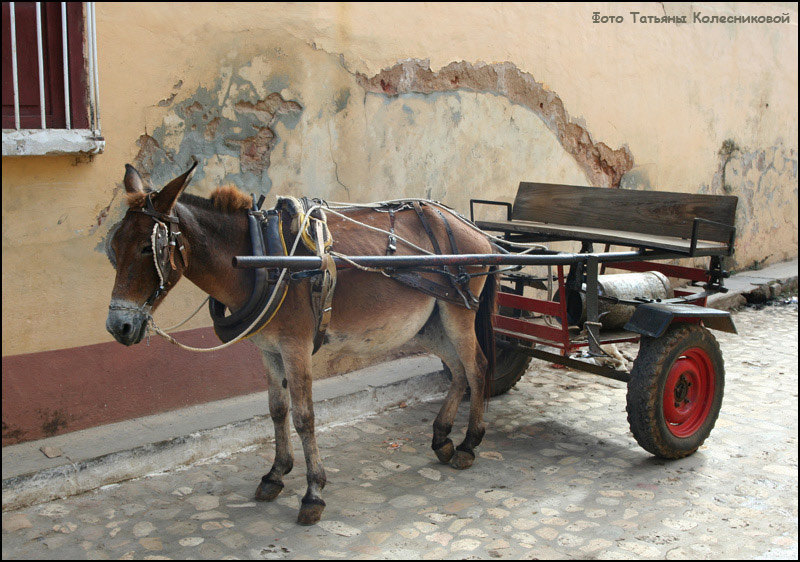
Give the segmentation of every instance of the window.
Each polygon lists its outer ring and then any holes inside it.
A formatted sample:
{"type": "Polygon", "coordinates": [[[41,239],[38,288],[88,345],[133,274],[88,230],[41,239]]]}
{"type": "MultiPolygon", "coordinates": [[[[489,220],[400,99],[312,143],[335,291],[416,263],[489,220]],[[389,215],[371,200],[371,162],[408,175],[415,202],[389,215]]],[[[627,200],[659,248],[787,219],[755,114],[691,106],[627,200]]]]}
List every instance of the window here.
{"type": "Polygon", "coordinates": [[[105,142],[100,133],[95,33],[94,3],[70,2],[2,2],[2,155],[7,156],[102,152],[105,142]]]}

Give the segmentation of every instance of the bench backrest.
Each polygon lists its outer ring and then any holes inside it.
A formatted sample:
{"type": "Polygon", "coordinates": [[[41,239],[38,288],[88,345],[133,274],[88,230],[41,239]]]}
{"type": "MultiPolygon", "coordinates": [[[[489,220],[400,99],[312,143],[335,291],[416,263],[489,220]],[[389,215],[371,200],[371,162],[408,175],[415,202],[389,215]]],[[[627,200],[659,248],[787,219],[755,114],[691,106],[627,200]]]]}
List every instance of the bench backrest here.
{"type": "MultiPolygon", "coordinates": [[[[705,195],[656,191],[637,191],[633,190],[521,182],[512,208],[512,219],[564,225],[588,227],[687,238],[691,237],[694,219],[698,218],[733,226],[738,196],[705,195]]],[[[731,229],[703,223],[699,230],[699,239],[726,243],[731,237],[731,229]]]]}

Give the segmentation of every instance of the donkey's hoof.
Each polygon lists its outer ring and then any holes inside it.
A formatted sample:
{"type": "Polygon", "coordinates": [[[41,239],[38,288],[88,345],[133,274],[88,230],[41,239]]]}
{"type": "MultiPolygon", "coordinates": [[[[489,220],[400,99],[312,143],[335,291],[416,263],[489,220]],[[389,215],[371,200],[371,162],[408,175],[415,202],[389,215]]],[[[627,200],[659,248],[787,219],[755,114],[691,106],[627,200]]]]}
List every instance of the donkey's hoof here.
{"type": "Polygon", "coordinates": [[[309,502],[304,499],[299,512],[297,522],[301,525],[315,525],[321,518],[322,513],[325,507],[325,502],[321,499],[316,498],[309,502]]]}
{"type": "Polygon", "coordinates": [[[458,450],[450,461],[450,465],[455,469],[462,470],[470,468],[474,462],[475,458],[475,455],[471,453],[466,451],[458,450]]]}
{"type": "Polygon", "coordinates": [[[452,440],[448,438],[442,446],[437,449],[434,449],[435,454],[440,462],[446,464],[452,459],[455,451],[454,446],[452,440]]]}
{"type": "Polygon", "coordinates": [[[283,483],[265,480],[262,480],[257,489],[255,495],[255,499],[262,501],[272,501],[279,495],[284,487],[283,483]]]}

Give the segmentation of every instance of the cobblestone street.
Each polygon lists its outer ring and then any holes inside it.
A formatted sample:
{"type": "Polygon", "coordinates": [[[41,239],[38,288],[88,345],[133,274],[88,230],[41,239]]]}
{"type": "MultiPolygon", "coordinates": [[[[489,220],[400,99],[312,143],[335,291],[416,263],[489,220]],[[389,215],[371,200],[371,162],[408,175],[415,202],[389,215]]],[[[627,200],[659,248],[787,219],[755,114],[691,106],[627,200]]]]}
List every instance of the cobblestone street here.
{"type": "MultiPolygon", "coordinates": [[[[254,502],[255,487],[272,463],[273,443],[176,470],[110,486],[97,491],[3,514],[3,559],[267,559],[610,558],[614,559],[665,558],[775,558],[797,558],[798,312],[796,304],[777,304],[733,313],[739,335],[716,332],[726,362],[726,389],[720,417],[707,442],[690,458],[669,462],[657,459],[638,447],[627,426],[624,384],[534,361],[527,375],[507,394],[491,401],[487,414],[487,432],[474,467],[462,472],[438,463],[430,448],[431,426],[440,402],[403,407],[351,424],[320,430],[319,442],[328,477],[324,495],[327,507],[318,526],[302,527],[294,522],[306,486],[303,454],[295,434],[295,468],[286,478],[286,487],[275,503],[254,502]]],[[[463,402],[452,433],[457,444],[465,429],[467,404],[463,402]]]]}

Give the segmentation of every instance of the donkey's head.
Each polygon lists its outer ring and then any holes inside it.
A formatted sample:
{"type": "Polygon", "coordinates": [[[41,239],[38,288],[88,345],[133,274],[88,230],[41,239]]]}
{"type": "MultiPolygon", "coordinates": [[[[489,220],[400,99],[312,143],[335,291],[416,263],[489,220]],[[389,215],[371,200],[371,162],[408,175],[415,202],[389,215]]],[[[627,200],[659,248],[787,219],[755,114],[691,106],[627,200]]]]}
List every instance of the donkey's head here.
{"type": "Polygon", "coordinates": [[[149,315],[161,302],[170,288],[174,286],[183,274],[188,258],[175,208],[179,197],[189,182],[197,161],[188,171],[170,182],[159,191],[147,190],[139,173],[133,166],[127,164],[124,180],[129,209],[113,235],[108,250],[110,259],[116,270],[116,277],[110,304],[106,327],[116,340],[126,345],[132,345],[140,342],[144,335],[149,315]]]}

